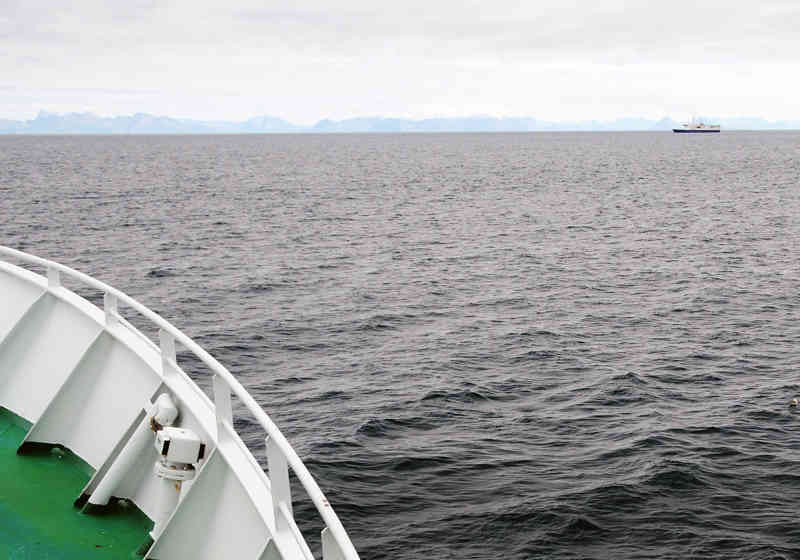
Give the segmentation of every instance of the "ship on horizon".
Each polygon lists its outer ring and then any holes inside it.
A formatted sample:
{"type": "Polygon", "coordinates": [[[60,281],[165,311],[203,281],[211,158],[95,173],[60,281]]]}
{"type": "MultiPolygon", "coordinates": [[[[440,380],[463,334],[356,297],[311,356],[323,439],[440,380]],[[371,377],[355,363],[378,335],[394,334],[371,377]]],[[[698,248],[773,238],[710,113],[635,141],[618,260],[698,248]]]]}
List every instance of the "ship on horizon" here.
{"type": "Polygon", "coordinates": [[[693,118],[690,122],[682,124],[681,127],[675,128],[672,129],[674,133],[717,133],[721,132],[721,126],[718,124],[705,124],[702,121],[698,122],[693,118]]]}

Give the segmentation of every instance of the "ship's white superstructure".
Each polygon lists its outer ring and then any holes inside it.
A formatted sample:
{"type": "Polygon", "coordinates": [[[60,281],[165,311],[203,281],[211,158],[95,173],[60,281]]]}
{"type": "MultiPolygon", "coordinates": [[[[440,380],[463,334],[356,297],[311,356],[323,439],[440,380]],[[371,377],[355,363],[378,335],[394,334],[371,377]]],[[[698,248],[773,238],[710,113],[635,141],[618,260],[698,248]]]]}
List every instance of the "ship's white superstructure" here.
{"type": "Polygon", "coordinates": [[[717,133],[721,131],[721,126],[718,124],[707,124],[701,121],[697,121],[693,118],[687,123],[682,124],[680,128],[674,128],[672,132],[679,133],[717,133]]]}

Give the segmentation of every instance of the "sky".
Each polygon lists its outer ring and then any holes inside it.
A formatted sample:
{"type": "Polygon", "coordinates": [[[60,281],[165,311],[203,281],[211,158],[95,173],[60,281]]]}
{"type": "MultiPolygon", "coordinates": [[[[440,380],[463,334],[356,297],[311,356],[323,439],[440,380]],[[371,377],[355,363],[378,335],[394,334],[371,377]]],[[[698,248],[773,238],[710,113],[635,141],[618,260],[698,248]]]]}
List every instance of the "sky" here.
{"type": "Polygon", "coordinates": [[[256,115],[274,115],[299,124],[311,124],[322,118],[342,119],[359,116],[421,118],[478,115],[525,116],[554,121],[601,120],[630,117],[687,119],[690,115],[759,116],[772,120],[800,118],[800,4],[797,0],[723,1],[646,0],[454,1],[307,0],[303,2],[176,0],[0,0],[0,118],[31,119],[41,110],[60,113],[85,111],[107,116],[147,113],[208,120],[243,120],[256,115]]]}

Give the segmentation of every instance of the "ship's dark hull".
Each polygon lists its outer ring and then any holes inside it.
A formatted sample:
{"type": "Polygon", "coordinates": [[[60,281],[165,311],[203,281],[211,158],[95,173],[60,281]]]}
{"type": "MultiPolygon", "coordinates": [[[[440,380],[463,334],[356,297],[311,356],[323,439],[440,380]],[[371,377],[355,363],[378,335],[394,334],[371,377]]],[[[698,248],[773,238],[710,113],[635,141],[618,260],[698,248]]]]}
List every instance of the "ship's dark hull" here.
{"type": "Polygon", "coordinates": [[[718,133],[722,131],[719,129],[673,129],[673,132],[678,133],[718,133]]]}

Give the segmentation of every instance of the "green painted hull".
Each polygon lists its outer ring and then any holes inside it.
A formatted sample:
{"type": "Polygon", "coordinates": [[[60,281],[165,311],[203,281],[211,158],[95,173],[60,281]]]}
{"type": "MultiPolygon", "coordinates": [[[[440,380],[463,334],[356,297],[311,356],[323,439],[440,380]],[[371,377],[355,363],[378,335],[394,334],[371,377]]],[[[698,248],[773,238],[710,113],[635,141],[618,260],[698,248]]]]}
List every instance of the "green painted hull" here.
{"type": "Polygon", "coordinates": [[[153,523],[133,505],[126,502],[117,502],[102,515],[87,515],[72,505],[90,478],[91,470],[87,464],[71,453],[57,448],[38,448],[32,453],[18,456],[17,449],[31,424],[0,407],[0,558],[19,560],[125,559],[137,558],[136,551],[147,539],[153,523]]]}

